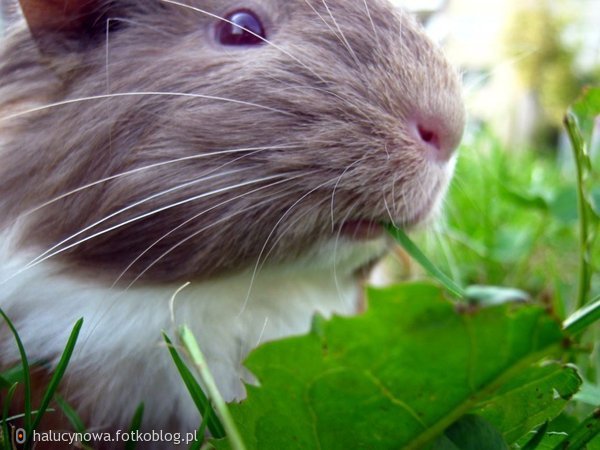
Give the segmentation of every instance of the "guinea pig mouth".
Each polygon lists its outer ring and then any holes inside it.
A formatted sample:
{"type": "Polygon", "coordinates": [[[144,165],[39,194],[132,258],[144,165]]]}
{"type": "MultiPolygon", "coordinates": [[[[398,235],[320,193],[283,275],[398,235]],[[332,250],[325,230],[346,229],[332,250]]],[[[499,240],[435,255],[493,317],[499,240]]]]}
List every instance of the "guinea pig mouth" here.
{"type": "Polygon", "coordinates": [[[363,220],[357,219],[355,220],[348,220],[339,226],[337,231],[340,236],[356,241],[370,240],[380,238],[384,233],[384,227],[380,224],[371,220],[363,220]]]}

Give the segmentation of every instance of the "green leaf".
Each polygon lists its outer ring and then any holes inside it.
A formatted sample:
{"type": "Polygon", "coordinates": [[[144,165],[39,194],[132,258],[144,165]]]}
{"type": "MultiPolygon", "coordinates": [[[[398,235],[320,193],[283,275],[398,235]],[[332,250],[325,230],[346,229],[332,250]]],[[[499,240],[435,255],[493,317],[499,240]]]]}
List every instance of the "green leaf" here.
{"type": "Polygon", "coordinates": [[[550,203],[550,211],[553,217],[564,224],[572,224],[577,223],[578,217],[578,211],[577,207],[578,195],[577,190],[574,186],[571,186],[560,189],[550,203]]]}
{"type": "MultiPolygon", "coordinates": [[[[75,432],[80,433],[84,436],[87,431],[86,427],[83,421],[79,415],[71,405],[63,398],[56,393],[53,399],[69,422],[75,432]]],[[[91,446],[89,441],[84,441],[77,444],[84,450],[94,450],[91,446]]]]}
{"type": "Polygon", "coordinates": [[[0,386],[8,387],[12,386],[12,384],[16,383],[20,383],[24,382],[25,375],[23,369],[23,365],[18,365],[4,372],[0,373],[0,386]]]}
{"type": "MultiPolygon", "coordinates": [[[[579,386],[572,370],[556,365],[540,366],[539,360],[558,351],[564,338],[559,324],[541,308],[518,304],[506,304],[483,309],[467,308],[457,311],[454,305],[445,299],[441,290],[429,284],[410,284],[387,289],[368,291],[370,309],[362,316],[350,318],[335,317],[319,326],[319,333],[266,344],[250,355],[246,365],[258,378],[261,387],[247,386],[248,400],[229,407],[248,449],[400,449],[420,449],[430,444],[465,414],[478,409],[485,411],[484,418],[504,434],[514,432],[501,427],[515,427],[511,421],[488,417],[486,406],[495,402],[507,411],[529,403],[549,412],[537,414],[538,425],[554,415],[579,386]],[[538,398],[539,392],[526,384],[544,386],[542,398],[538,398]],[[558,400],[547,394],[550,388],[559,392],[558,400]]],[[[218,450],[230,448],[226,440],[213,441],[218,450]]]]}
{"type": "MultiPolygon", "coordinates": [[[[462,418],[445,431],[445,437],[452,442],[455,447],[461,450],[481,450],[482,443],[485,443],[485,450],[508,450],[509,448],[503,438],[502,434],[491,424],[483,418],[476,415],[468,414],[462,418]]],[[[439,447],[436,444],[435,448],[439,447]]]]}
{"type": "Polygon", "coordinates": [[[597,235],[600,218],[595,211],[591,193],[592,165],[588,149],[591,138],[591,126],[587,123],[598,115],[597,90],[589,90],[581,101],[572,107],[565,117],[564,123],[570,140],[575,159],[577,178],[577,201],[579,224],[579,250],[580,262],[577,307],[581,308],[588,302],[591,289],[591,281],[593,270],[591,263],[592,248],[597,235]],[[583,135],[577,123],[583,124],[583,135]]]}
{"type": "Polygon", "coordinates": [[[500,183],[499,187],[503,196],[519,207],[527,209],[538,210],[545,212],[549,210],[550,206],[545,197],[538,193],[526,192],[520,192],[513,188],[500,183]]]}

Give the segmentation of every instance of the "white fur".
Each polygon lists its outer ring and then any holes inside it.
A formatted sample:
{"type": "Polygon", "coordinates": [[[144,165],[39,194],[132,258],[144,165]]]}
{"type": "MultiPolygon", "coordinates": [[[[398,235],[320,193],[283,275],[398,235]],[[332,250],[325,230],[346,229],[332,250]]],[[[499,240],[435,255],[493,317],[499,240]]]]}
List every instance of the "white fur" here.
{"type": "MultiPolygon", "coordinates": [[[[193,431],[198,425],[199,417],[161,339],[161,329],[173,338],[180,323],[189,325],[199,342],[222,394],[228,400],[243,397],[244,389],[240,379],[253,380],[241,365],[244,358],[258,343],[308,331],[313,315],[318,312],[324,315],[355,313],[360,292],[351,272],[381,252],[384,244],[380,241],[360,243],[336,242],[324,246],[311,258],[285,267],[264,269],[253,278],[252,271],[216,280],[192,283],[177,295],[174,302],[174,323],[170,313],[170,300],[180,285],[174,284],[151,287],[135,285],[127,291],[113,290],[97,281],[74,278],[55,262],[47,261],[23,271],[23,267],[37,255],[11,252],[9,245],[12,239],[6,234],[0,252],[0,305],[14,321],[31,360],[47,362],[52,366],[57,362],[72,327],[78,318],[83,317],[85,322],[62,389],[75,405],[92,413],[92,426],[114,425],[127,426],[139,402],[145,401],[145,427],[165,428],[175,419],[184,431],[193,431]]],[[[18,359],[15,343],[3,334],[0,343],[0,365],[18,359]]]]}

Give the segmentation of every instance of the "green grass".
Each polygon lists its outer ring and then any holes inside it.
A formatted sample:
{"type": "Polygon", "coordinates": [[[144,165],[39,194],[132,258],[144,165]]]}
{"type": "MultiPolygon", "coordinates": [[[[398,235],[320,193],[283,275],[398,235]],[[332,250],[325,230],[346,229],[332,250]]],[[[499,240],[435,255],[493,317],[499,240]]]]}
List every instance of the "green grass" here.
{"type": "MultiPolygon", "coordinates": [[[[578,307],[580,255],[579,227],[577,202],[578,192],[574,164],[562,164],[558,156],[530,152],[506,151],[490,133],[483,131],[462,147],[454,181],[445,204],[445,218],[433,228],[420,232],[414,238],[416,243],[429,258],[436,263],[441,271],[448,274],[462,286],[479,285],[517,287],[528,292],[538,301],[550,303],[563,320],[578,307]]],[[[596,295],[600,293],[600,280],[597,274],[590,276],[591,292],[596,295]]],[[[599,267],[600,252],[597,246],[590,255],[591,266],[599,267]]]]}

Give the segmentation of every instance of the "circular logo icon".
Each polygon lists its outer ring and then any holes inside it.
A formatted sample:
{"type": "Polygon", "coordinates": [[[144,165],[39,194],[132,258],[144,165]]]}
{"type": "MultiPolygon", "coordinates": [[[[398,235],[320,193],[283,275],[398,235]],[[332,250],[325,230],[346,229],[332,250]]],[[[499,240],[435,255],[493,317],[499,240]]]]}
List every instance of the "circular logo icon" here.
{"type": "Polygon", "coordinates": [[[26,434],[24,429],[23,428],[19,428],[15,430],[15,442],[18,444],[24,444],[26,440],[26,434]]]}

